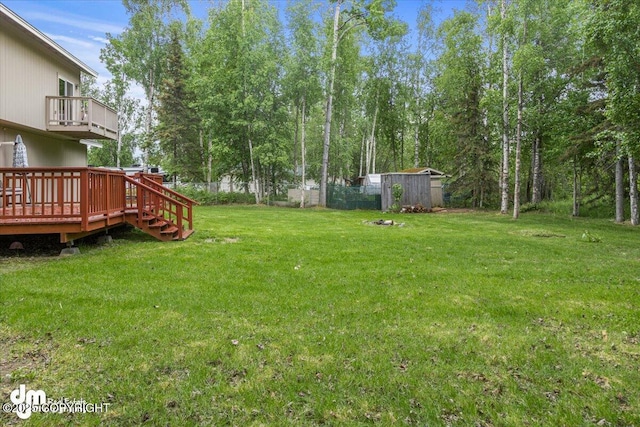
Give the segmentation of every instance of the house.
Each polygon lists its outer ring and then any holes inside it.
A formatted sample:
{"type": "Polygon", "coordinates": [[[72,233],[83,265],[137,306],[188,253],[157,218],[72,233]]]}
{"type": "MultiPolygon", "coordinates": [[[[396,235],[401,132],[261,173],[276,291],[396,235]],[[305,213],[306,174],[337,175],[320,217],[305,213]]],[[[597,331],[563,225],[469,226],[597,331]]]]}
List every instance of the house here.
{"type": "Polygon", "coordinates": [[[128,176],[122,171],[87,167],[87,146],[95,139],[116,139],[118,134],[117,111],[98,101],[80,94],[81,74],[97,75],[95,71],[5,6],[0,3],[0,235],[59,233],[62,243],[129,222],[162,240],[181,239],[191,234],[193,201],[163,187],[161,179],[151,174],[128,176]],[[28,168],[13,168],[14,142],[20,134],[28,155],[28,168]]]}
{"type": "MultiPolygon", "coordinates": [[[[96,72],[13,12],[0,3],[0,142],[9,142],[14,140],[17,134],[21,135],[29,151],[30,166],[87,166],[87,145],[83,143],[85,139],[117,139],[117,112],[95,99],[80,96],[80,79],[82,73],[96,77],[96,72]]],[[[0,150],[0,167],[10,167],[12,160],[12,145],[3,143],[0,150]]]]}
{"type": "Polygon", "coordinates": [[[403,189],[403,194],[399,205],[415,205],[419,204],[428,209],[438,206],[444,206],[443,195],[443,180],[446,176],[443,172],[430,168],[426,167],[408,169],[395,173],[382,174],[382,210],[389,210],[394,203],[392,192],[392,188],[394,184],[400,184],[403,189]]]}

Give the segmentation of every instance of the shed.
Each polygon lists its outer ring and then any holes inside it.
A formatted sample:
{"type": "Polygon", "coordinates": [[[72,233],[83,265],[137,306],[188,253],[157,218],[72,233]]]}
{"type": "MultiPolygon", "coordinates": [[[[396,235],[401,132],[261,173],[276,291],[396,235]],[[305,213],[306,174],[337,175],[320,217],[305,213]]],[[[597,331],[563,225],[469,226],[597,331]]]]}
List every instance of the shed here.
{"type": "Polygon", "coordinates": [[[400,201],[400,205],[416,205],[420,204],[428,209],[432,209],[431,194],[431,174],[392,173],[388,173],[381,176],[382,183],[381,188],[382,192],[381,197],[381,207],[383,211],[388,211],[394,203],[392,188],[394,184],[401,184],[403,191],[402,197],[400,201]]]}
{"type": "Polygon", "coordinates": [[[381,174],[369,174],[364,177],[364,181],[363,185],[366,186],[377,186],[381,185],[381,174]]]}
{"type": "Polygon", "coordinates": [[[390,209],[394,202],[392,191],[393,185],[397,183],[401,185],[403,189],[403,193],[400,205],[416,205],[420,204],[426,208],[430,209],[436,206],[443,206],[443,193],[442,189],[443,185],[442,181],[447,175],[440,171],[428,167],[407,169],[396,173],[389,173],[381,175],[382,205],[382,210],[385,211],[390,209]]]}
{"type": "Polygon", "coordinates": [[[443,180],[448,177],[444,172],[428,167],[424,167],[420,168],[416,168],[406,169],[399,173],[418,174],[429,174],[431,177],[430,181],[431,183],[431,199],[432,207],[444,207],[443,188],[443,180]]]}

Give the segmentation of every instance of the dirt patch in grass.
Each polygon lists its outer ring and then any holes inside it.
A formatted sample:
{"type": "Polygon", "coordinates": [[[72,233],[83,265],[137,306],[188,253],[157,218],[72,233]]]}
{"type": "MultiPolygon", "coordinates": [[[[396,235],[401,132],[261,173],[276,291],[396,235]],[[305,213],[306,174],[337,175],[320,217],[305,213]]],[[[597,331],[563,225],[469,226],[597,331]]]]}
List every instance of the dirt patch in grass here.
{"type": "Polygon", "coordinates": [[[222,238],[216,237],[212,238],[208,238],[204,239],[204,243],[209,243],[209,244],[213,243],[228,244],[232,244],[240,242],[240,238],[236,237],[224,237],[222,238]]]}
{"type": "Polygon", "coordinates": [[[567,236],[561,233],[557,233],[547,230],[519,230],[519,231],[512,233],[526,237],[552,238],[564,238],[567,236]]]}
{"type": "Polygon", "coordinates": [[[4,384],[9,383],[16,383],[20,381],[31,380],[35,375],[36,371],[45,367],[51,362],[51,354],[55,346],[49,333],[44,339],[31,342],[26,338],[20,335],[0,335],[0,371],[3,375],[0,379],[0,383],[4,384]]]}
{"type": "Polygon", "coordinates": [[[468,208],[451,208],[433,207],[431,211],[432,213],[449,214],[456,213],[454,214],[465,213],[469,213],[476,212],[472,209],[468,208]]]}

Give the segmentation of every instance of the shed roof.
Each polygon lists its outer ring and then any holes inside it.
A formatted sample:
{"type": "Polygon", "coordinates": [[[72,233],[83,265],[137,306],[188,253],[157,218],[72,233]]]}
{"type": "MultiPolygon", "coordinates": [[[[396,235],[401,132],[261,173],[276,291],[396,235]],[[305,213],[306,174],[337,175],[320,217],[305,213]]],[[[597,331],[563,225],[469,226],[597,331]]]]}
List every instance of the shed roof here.
{"type": "Polygon", "coordinates": [[[84,72],[96,78],[98,73],[54,41],[0,2],[0,20],[1,26],[10,25],[25,34],[33,40],[37,41],[39,46],[47,53],[53,53],[59,58],[66,62],[70,63],[79,68],[84,72]]]}
{"type": "Polygon", "coordinates": [[[429,174],[433,176],[447,176],[444,172],[436,170],[432,168],[428,167],[420,167],[418,168],[413,168],[405,169],[399,172],[400,173],[421,174],[429,174]]]}
{"type": "Polygon", "coordinates": [[[365,178],[365,184],[370,185],[377,185],[381,184],[381,174],[367,174],[365,178]]]}

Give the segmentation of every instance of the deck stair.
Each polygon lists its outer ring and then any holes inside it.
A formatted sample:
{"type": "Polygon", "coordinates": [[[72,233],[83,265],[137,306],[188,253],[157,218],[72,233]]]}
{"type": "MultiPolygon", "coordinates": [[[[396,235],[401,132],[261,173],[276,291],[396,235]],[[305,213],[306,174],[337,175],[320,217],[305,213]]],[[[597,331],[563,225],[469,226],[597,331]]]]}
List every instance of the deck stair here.
{"type": "Polygon", "coordinates": [[[192,226],[193,222],[192,213],[192,207],[196,202],[166,187],[145,175],[140,174],[133,177],[126,177],[128,198],[133,202],[127,210],[127,222],[162,241],[183,240],[189,237],[193,232],[192,226]]]}
{"type": "Polygon", "coordinates": [[[161,175],[141,173],[129,177],[123,171],[104,168],[85,168],[54,167],[50,168],[0,168],[0,235],[41,234],[59,233],[62,243],[107,230],[128,223],[162,241],[183,240],[193,234],[193,206],[198,203],[163,185],[161,175]]]}

